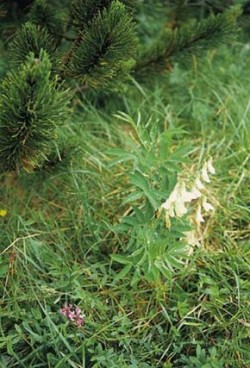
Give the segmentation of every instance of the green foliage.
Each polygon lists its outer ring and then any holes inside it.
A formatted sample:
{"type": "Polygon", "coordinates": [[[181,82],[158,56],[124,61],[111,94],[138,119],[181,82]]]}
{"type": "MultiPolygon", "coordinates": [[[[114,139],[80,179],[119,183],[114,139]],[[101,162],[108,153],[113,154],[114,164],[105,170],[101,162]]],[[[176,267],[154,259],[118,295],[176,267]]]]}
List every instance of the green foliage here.
{"type": "Polygon", "coordinates": [[[63,23],[61,18],[57,13],[57,9],[49,4],[47,0],[36,0],[32,6],[31,8],[30,15],[30,21],[35,24],[41,27],[41,28],[45,28],[51,36],[55,39],[56,43],[60,42],[61,39],[63,34],[63,23]]]}
{"type": "Polygon", "coordinates": [[[90,87],[95,88],[107,88],[113,81],[113,87],[117,86],[117,78],[123,79],[131,68],[133,64],[133,57],[135,56],[136,48],[135,26],[130,15],[126,11],[125,6],[118,1],[116,1],[111,4],[110,8],[106,8],[93,19],[88,25],[83,32],[78,35],[71,49],[66,57],[63,61],[63,72],[66,77],[75,78],[90,87]]]}
{"type": "Polygon", "coordinates": [[[217,350],[214,346],[212,349],[209,349],[208,355],[205,349],[201,349],[200,345],[197,345],[196,352],[196,356],[191,356],[187,357],[183,356],[182,360],[185,365],[182,367],[187,368],[224,368],[224,364],[221,360],[221,358],[218,354],[217,350]]]}
{"type": "Polygon", "coordinates": [[[173,22],[174,25],[178,26],[186,22],[191,18],[202,19],[213,13],[214,14],[218,14],[223,12],[232,6],[237,5],[243,5],[245,0],[216,0],[212,1],[206,0],[202,1],[184,0],[167,0],[163,2],[164,6],[167,11],[169,16],[173,22]]]}
{"type": "MultiPolygon", "coordinates": [[[[8,68],[8,64],[6,59],[3,57],[2,59],[1,57],[0,64],[0,80],[2,79],[5,74],[8,68]]],[[[0,42],[0,52],[3,56],[4,52],[4,46],[2,42],[0,42]]]]}
{"type": "MultiPolygon", "coordinates": [[[[22,367],[84,367],[108,368],[112,367],[155,368],[203,367],[210,368],[248,368],[250,363],[249,344],[249,296],[250,280],[249,257],[249,131],[250,111],[249,106],[250,78],[248,66],[249,48],[239,43],[229,48],[221,48],[217,53],[211,52],[206,59],[198,60],[191,70],[176,66],[167,85],[158,80],[147,88],[140,85],[127,91],[122,102],[115,94],[106,103],[105,108],[97,110],[87,99],[78,103],[78,110],[63,130],[63,138],[77,147],[78,151],[69,165],[60,170],[16,177],[1,174],[1,208],[8,212],[4,218],[0,216],[1,260],[0,284],[2,300],[1,307],[0,366],[11,368],[22,367]],[[155,260],[153,250],[157,253],[163,249],[162,259],[169,257],[169,232],[154,216],[154,210],[174,186],[176,174],[181,167],[202,161],[207,151],[214,157],[217,173],[211,185],[218,198],[218,207],[207,225],[205,248],[196,249],[186,266],[177,267],[165,277],[162,272],[152,279],[148,270],[149,260],[155,260]],[[84,328],[78,329],[58,313],[65,302],[77,305],[86,313],[84,328]],[[130,257],[137,247],[145,254],[138,267],[141,274],[138,282],[132,283],[136,270],[135,261],[130,257]],[[162,237],[165,232],[167,248],[162,245],[154,230],[162,237]],[[122,218],[121,226],[128,225],[127,230],[122,231],[114,226],[122,218]],[[174,152],[191,144],[193,148],[179,152],[174,161],[174,152]],[[145,225],[138,220],[137,209],[144,215],[145,225]],[[150,202],[150,216],[146,217],[146,202],[150,202]],[[129,262],[133,268],[121,272],[129,262]],[[157,202],[155,207],[151,205],[152,195],[157,202]],[[125,112],[116,119],[117,110],[125,112]]],[[[180,244],[173,240],[173,250],[180,244]]]]}
{"type": "MultiPolygon", "coordinates": [[[[71,20],[73,25],[80,30],[84,30],[92,21],[94,17],[95,17],[106,8],[110,7],[114,1],[112,0],[72,0],[70,4],[70,12],[71,20]]],[[[120,2],[129,7],[135,6],[135,0],[121,0],[120,2]]]]}
{"type": "MultiPolygon", "coordinates": [[[[63,90],[62,80],[50,73],[51,59],[44,50],[36,57],[32,54],[3,80],[0,101],[0,162],[9,164],[7,153],[15,154],[22,151],[26,156],[19,166],[28,170],[39,163],[32,175],[9,173],[1,173],[0,200],[0,368],[66,368],[70,367],[103,368],[250,368],[249,339],[249,306],[250,272],[249,212],[250,104],[249,46],[240,40],[229,47],[211,51],[201,60],[194,55],[192,67],[183,69],[182,64],[174,64],[171,74],[163,82],[161,74],[150,80],[150,86],[140,84],[131,78],[129,88],[121,95],[114,93],[108,98],[90,91],[79,91],[82,85],[69,80],[69,85],[78,91],[71,101],[74,114],[69,117],[65,105],[70,93],[63,90]],[[209,185],[216,200],[214,214],[205,218],[204,247],[194,249],[193,255],[186,259],[185,243],[180,239],[187,228],[186,217],[171,219],[171,228],[166,228],[163,215],[159,216],[158,208],[171,192],[179,175],[193,176],[208,154],[214,158],[216,175],[209,185]],[[65,302],[80,307],[86,315],[84,326],[78,328],[59,313],[65,302]]],[[[143,18],[156,5],[146,0],[138,2],[138,9],[147,5],[147,12],[140,14],[140,22],[144,22],[148,38],[164,24],[164,15],[159,11],[159,23],[153,24],[143,18]]],[[[63,40],[58,51],[64,53],[75,33],[70,27],[64,30],[68,41],[63,40]]],[[[7,67],[4,41],[1,45],[1,76],[5,75],[7,67]]],[[[93,17],[98,19],[111,9],[106,7],[93,17]]],[[[54,0],[53,4],[68,3],[54,0]]],[[[120,79],[118,72],[113,83],[120,79]]],[[[197,2],[181,1],[191,5],[197,2]]]]}
{"type": "Polygon", "coordinates": [[[64,123],[67,115],[67,111],[66,106],[69,99],[68,91],[64,90],[58,83],[57,78],[51,78],[51,64],[45,51],[41,51],[38,59],[34,54],[30,54],[25,62],[18,70],[8,74],[2,83],[0,104],[1,108],[0,119],[0,160],[1,168],[5,170],[18,170],[23,167],[29,170],[40,164],[47,156],[56,138],[56,128],[64,123]]]}
{"type": "Polygon", "coordinates": [[[26,59],[30,52],[32,52],[35,58],[39,58],[40,53],[43,48],[51,58],[55,50],[55,43],[51,35],[50,36],[46,29],[34,24],[27,22],[21,28],[14,37],[9,46],[9,53],[11,61],[15,64],[18,65],[22,64],[26,59]]]}
{"type": "Polygon", "coordinates": [[[90,0],[73,0],[70,4],[70,11],[72,23],[74,26],[81,30],[83,30],[92,22],[94,17],[101,11],[106,7],[110,6],[111,0],[100,0],[96,1],[90,0]]]}
{"type": "Polygon", "coordinates": [[[138,74],[148,75],[148,73],[159,73],[159,71],[169,69],[172,58],[177,56],[184,58],[187,53],[196,52],[196,53],[209,47],[215,47],[231,39],[233,35],[235,35],[237,29],[236,24],[237,19],[241,13],[240,7],[236,7],[216,16],[212,15],[206,19],[199,21],[195,20],[179,28],[172,30],[167,28],[161,33],[156,41],[149,48],[142,52],[136,66],[136,70],[138,74]]]}
{"type": "Polygon", "coordinates": [[[150,282],[159,282],[161,277],[169,278],[174,270],[183,266],[187,253],[187,245],[179,239],[183,237],[183,232],[190,229],[184,219],[175,221],[170,229],[166,229],[164,222],[161,218],[157,219],[157,211],[169,195],[176,183],[177,175],[181,165],[186,161],[185,157],[191,148],[189,145],[177,147],[175,151],[170,150],[172,139],[181,136],[184,132],[180,130],[169,130],[159,134],[158,123],[149,121],[146,125],[142,125],[139,114],[137,124],[126,114],[122,114],[117,117],[133,126],[135,130],[135,136],[127,151],[113,149],[109,153],[116,158],[111,161],[111,166],[125,162],[131,162],[133,168],[129,172],[130,186],[130,192],[122,203],[131,206],[131,214],[122,218],[121,223],[114,227],[115,231],[129,235],[129,241],[122,256],[114,254],[111,259],[126,266],[115,276],[116,281],[122,278],[132,269],[134,276],[131,284],[136,284],[144,277],[150,282]]]}

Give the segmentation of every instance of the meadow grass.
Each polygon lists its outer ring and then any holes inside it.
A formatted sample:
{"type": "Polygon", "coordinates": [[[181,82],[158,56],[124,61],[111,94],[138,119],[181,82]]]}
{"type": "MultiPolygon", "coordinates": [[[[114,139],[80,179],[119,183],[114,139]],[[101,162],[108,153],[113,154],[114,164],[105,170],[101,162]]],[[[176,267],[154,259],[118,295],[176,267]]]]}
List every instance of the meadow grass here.
{"type": "MultiPolygon", "coordinates": [[[[165,79],[152,81],[149,85],[140,85],[132,81],[125,94],[105,97],[76,96],[75,101],[75,114],[60,133],[67,142],[62,160],[31,174],[1,174],[1,209],[7,211],[6,216],[0,217],[1,263],[0,367],[75,367],[94,367],[235,368],[246,368],[250,366],[249,340],[250,336],[250,238],[250,213],[249,134],[250,104],[249,45],[237,43],[230,48],[210,52],[201,60],[195,58],[188,69],[178,64],[165,79]],[[139,251],[140,233],[130,230],[118,231],[122,219],[134,218],[133,211],[145,211],[143,196],[135,197],[136,206],[125,199],[135,193],[135,170],[146,168],[145,177],[152,179],[155,192],[160,189],[157,180],[157,137],[167,131],[174,133],[167,139],[171,181],[176,177],[176,169],[191,176],[209,154],[213,157],[216,174],[209,185],[217,210],[207,218],[203,247],[195,249],[187,263],[155,278],[147,277],[147,266],[136,278],[137,264],[127,268],[129,256],[139,251]],[[86,314],[84,327],[78,328],[58,312],[65,303],[77,304],[86,314]],[[121,263],[115,261],[114,254],[121,256],[121,263]],[[132,162],[127,155],[134,154],[132,162]]],[[[140,224],[143,232],[153,239],[156,219],[151,213],[149,221],[140,224]]],[[[161,222],[161,227],[168,238],[168,231],[161,222]]]]}

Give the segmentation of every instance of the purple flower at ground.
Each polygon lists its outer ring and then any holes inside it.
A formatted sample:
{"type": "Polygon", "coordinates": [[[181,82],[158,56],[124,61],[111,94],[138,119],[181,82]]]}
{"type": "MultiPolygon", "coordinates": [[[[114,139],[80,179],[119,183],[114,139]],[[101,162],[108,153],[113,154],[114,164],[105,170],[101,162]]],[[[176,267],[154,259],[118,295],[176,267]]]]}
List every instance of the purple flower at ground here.
{"type": "Polygon", "coordinates": [[[68,320],[73,321],[77,327],[79,327],[83,326],[84,322],[84,315],[79,307],[73,307],[70,303],[69,305],[65,304],[63,308],[60,309],[60,313],[64,316],[68,318],[68,320]]]}

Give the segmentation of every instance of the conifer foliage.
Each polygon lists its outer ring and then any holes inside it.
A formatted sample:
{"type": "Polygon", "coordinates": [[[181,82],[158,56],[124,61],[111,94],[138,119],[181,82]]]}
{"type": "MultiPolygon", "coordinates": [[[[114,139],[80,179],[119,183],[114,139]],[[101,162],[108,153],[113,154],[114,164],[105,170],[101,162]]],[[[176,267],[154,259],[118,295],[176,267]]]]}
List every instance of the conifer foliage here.
{"type": "MultiPolygon", "coordinates": [[[[90,24],[94,17],[100,12],[107,8],[112,4],[112,0],[95,0],[97,1],[89,0],[72,0],[70,10],[72,23],[80,30],[83,30],[86,26],[90,24]]],[[[128,8],[133,8],[136,4],[136,0],[123,0],[119,2],[123,4],[128,8]]]]}
{"type": "Polygon", "coordinates": [[[41,27],[41,28],[45,28],[49,34],[53,37],[56,42],[56,43],[60,43],[63,34],[63,30],[64,26],[61,17],[56,14],[58,13],[55,13],[55,9],[48,3],[44,0],[36,0],[31,8],[30,15],[30,21],[35,24],[41,27]]]}
{"type": "Polygon", "coordinates": [[[13,170],[18,171],[23,168],[29,171],[43,162],[52,149],[54,140],[56,139],[56,128],[65,121],[67,114],[68,91],[65,90],[59,85],[56,77],[51,78],[51,63],[46,52],[42,50],[38,59],[31,53],[27,58],[26,62],[16,71],[11,72],[6,78],[2,84],[1,89],[0,108],[1,112],[0,129],[0,165],[5,171],[13,170]]]}
{"type": "Polygon", "coordinates": [[[35,58],[39,57],[41,49],[45,50],[52,59],[55,48],[55,44],[53,39],[46,29],[34,24],[30,22],[26,22],[17,33],[10,44],[9,48],[9,52],[10,58],[13,63],[17,65],[22,64],[26,60],[27,56],[31,51],[33,53],[35,58]]]}
{"type": "Polygon", "coordinates": [[[172,58],[181,54],[182,57],[191,52],[199,52],[210,47],[215,47],[227,41],[235,35],[237,17],[241,14],[241,10],[239,7],[235,7],[217,15],[218,16],[211,15],[206,19],[200,21],[194,20],[178,28],[173,29],[167,28],[163,30],[154,44],[142,52],[136,66],[136,70],[139,75],[151,72],[158,72],[167,68],[167,64],[172,58]]]}
{"type": "Polygon", "coordinates": [[[101,12],[94,8],[86,6],[85,11],[78,14],[79,9],[76,6],[73,12],[77,25],[83,24],[83,28],[79,33],[71,49],[65,62],[64,68],[65,76],[75,78],[79,78],[83,83],[95,88],[106,87],[109,82],[120,76],[131,68],[135,54],[136,47],[135,26],[124,5],[118,1],[114,1],[108,8],[104,8],[101,12]],[[89,22],[87,18],[90,14],[94,17],[89,22]],[[86,14],[86,19],[82,16],[86,14]],[[96,16],[93,15],[97,12],[96,16]]]}
{"type": "Polygon", "coordinates": [[[136,78],[147,77],[152,73],[158,74],[169,68],[169,63],[177,56],[200,51],[224,42],[236,32],[236,20],[240,13],[238,8],[234,8],[217,15],[213,15],[200,21],[196,20],[174,29],[168,25],[167,19],[162,31],[151,43],[149,48],[146,44],[139,46],[136,28],[136,8],[139,3],[134,0],[64,0],[65,9],[69,9],[69,13],[62,17],[58,15],[56,8],[46,0],[35,0],[30,8],[29,21],[22,25],[10,43],[8,48],[10,61],[14,69],[2,83],[2,94],[0,98],[0,162],[1,170],[19,170],[23,167],[29,169],[41,164],[46,158],[50,151],[56,128],[64,122],[67,102],[70,98],[69,92],[64,90],[63,81],[70,81],[70,86],[99,91],[118,90],[132,72],[136,78]]]}

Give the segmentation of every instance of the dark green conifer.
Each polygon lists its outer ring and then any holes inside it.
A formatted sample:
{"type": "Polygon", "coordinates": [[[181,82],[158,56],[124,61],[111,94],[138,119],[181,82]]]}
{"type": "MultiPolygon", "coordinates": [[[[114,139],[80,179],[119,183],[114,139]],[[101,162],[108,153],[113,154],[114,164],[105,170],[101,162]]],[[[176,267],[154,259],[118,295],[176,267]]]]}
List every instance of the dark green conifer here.
{"type": "Polygon", "coordinates": [[[48,1],[44,0],[36,0],[31,8],[30,15],[30,21],[35,24],[41,27],[46,29],[48,33],[52,36],[57,43],[59,43],[63,35],[63,29],[64,27],[62,18],[60,15],[60,9],[59,11],[51,5],[48,1]]]}
{"type": "Polygon", "coordinates": [[[65,77],[75,78],[82,83],[93,88],[104,88],[108,87],[110,83],[126,75],[133,65],[136,51],[136,44],[135,25],[131,17],[126,10],[124,5],[118,1],[114,1],[108,8],[104,8],[102,12],[99,11],[87,25],[83,31],[80,31],[71,49],[63,61],[63,71],[65,77]]]}
{"type": "Polygon", "coordinates": [[[17,65],[22,64],[26,59],[27,55],[31,52],[33,53],[35,58],[39,58],[40,53],[41,49],[45,50],[52,60],[56,46],[52,36],[48,33],[46,29],[27,21],[16,34],[11,42],[9,46],[9,53],[11,62],[17,65]]]}
{"type": "MultiPolygon", "coordinates": [[[[112,0],[72,0],[71,3],[70,12],[72,23],[78,29],[82,30],[88,26],[88,25],[98,13],[104,10],[104,8],[108,8],[112,3],[112,0]]],[[[121,0],[120,2],[124,4],[128,9],[130,9],[136,6],[136,0],[121,0]]]]}
{"type": "Polygon", "coordinates": [[[215,16],[212,14],[207,18],[200,21],[194,20],[185,25],[175,29],[167,28],[162,31],[158,38],[150,47],[143,50],[138,60],[135,68],[137,75],[143,74],[147,76],[151,73],[158,73],[162,70],[167,70],[169,66],[169,62],[175,57],[181,56],[182,58],[189,53],[199,53],[200,51],[215,47],[231,39],[236,33],[237,28],[236,21],[241,12],[240,7],[236,7],[215,16]]]}
{"type": "Polygon", "coordinates": [[[30,170],[42,164],[50,152],[57,137],[57,128],[63,124],[67,118],[67,105],[69,98],[69,92],[59,85],[56,77],[51,78],[51,63],[48,56],[45,51],[41,50],[38,58],[32,53],[28,56],[25,63],[21,65],[19,69],[8,74],[1,84],[0,111],[0,166],[2,170],[9,171],[14,170],[18,171],[22,168],[30,170]]]}
{"type": "MultiPolygon", "coordinates": [[[[164,20],[165,26],[158,36],[151,40],[150,46],[142,45],[139,53],[135,22],[139,15],[130,11],[138,3],[134,0],[71,0],[69,10],[69,24],[62,24],[61,17],[58,18],[49,2],[45,0],[35,0],[30,13],[30,22],[25,23],[13,38],[9,46],[9,60],[19,67],[16,71],[11,71],[2,84],[0,102],[0,167],[4,170],[19,170],[23,167],[29,169],[41,165],[47,157],[54,157],[51,147],[56,135],[56,127],[60,125],[65,118],[66,103],[69,98],[69,92],[65,92],[62,86],[62,80],[73,80],[69,83],[75,88],[75,82],[81,87],[98,91],[117,90],[133,70],[136,78],[146,78],[153,73],[157,75],[171,68],[171,63],[176,57],[186,58],[190,54],[213,48],[232,38],[237,28],[236,20],[240,13],[239,8],[233,8],[227,11],[199,20],[195,13],[193,19],[183,26],[171,25],[171,18],[164,20]],[[58,39],[67,40],[60,44],[58,39]],[[53,73],[50,72],[53,64],[53,73]]],[[[173,1],[156,1],[167,6],[173,1]]],[[[147,12],[155,9],[150,3],[147,7],[147,12]]],[[[178,4],[187,5],[188,1],[178,0],[178,4]]],[[[137,10],[145,6],[142,1],[137,10]]],[[[148,39],[152,38],[152,31],[148,39]]]]}

